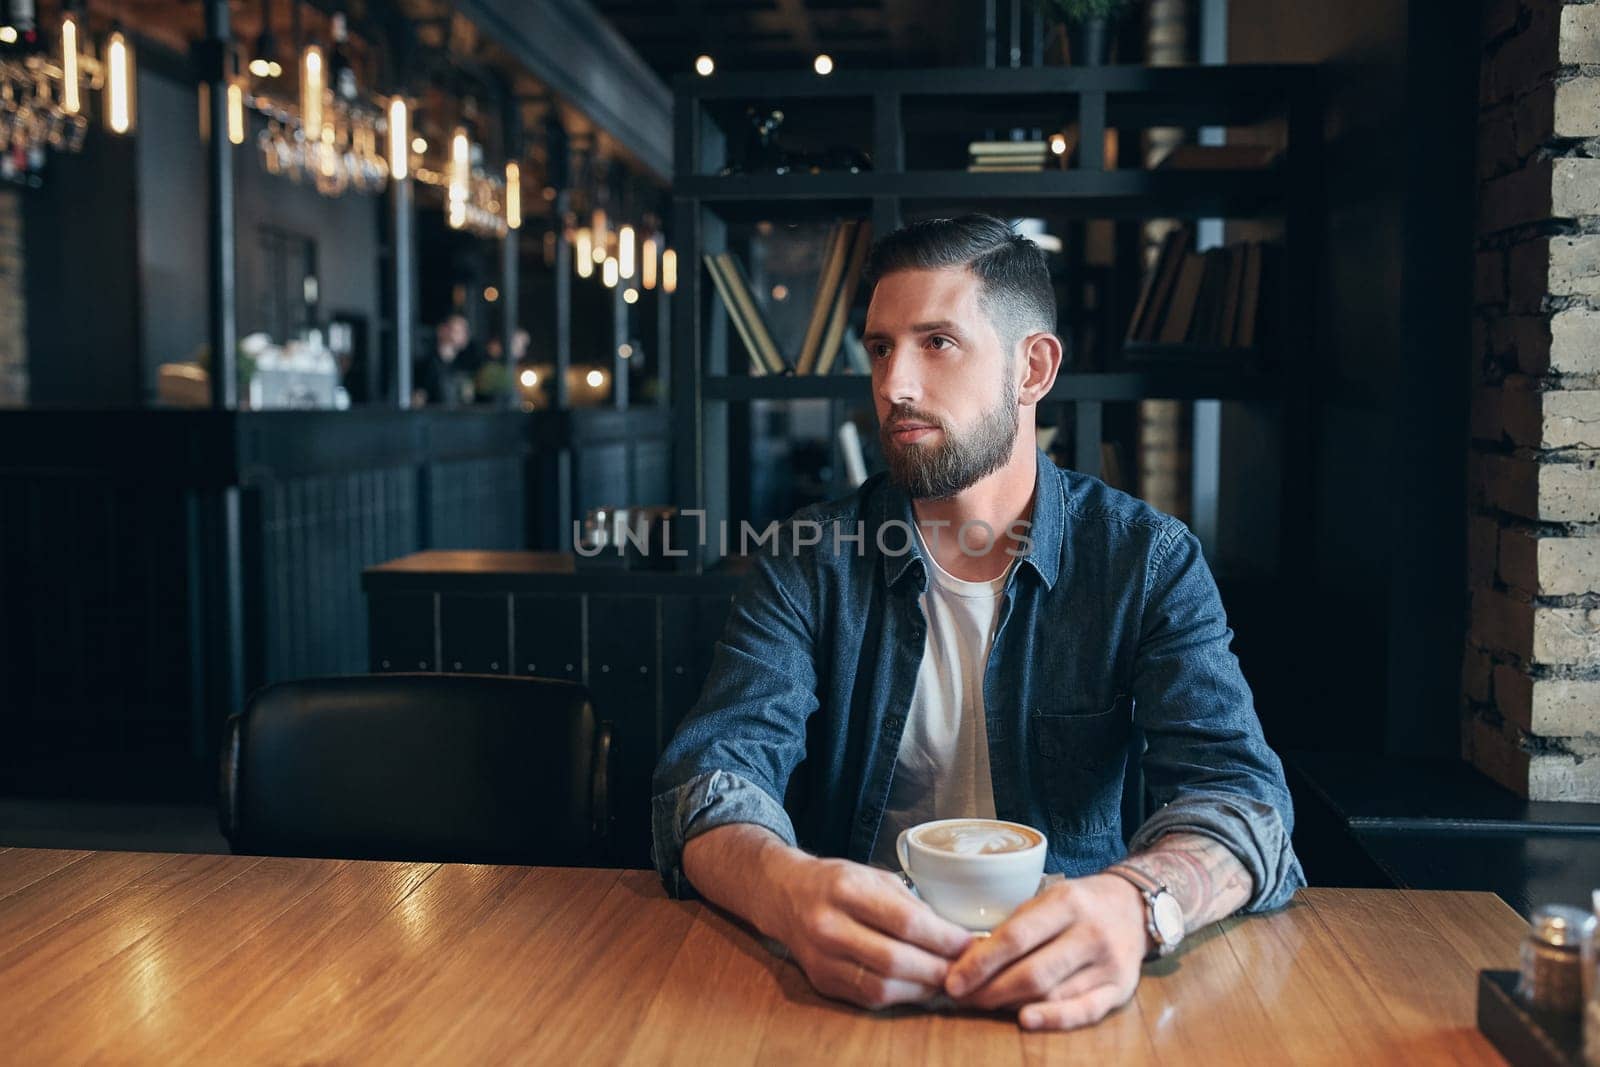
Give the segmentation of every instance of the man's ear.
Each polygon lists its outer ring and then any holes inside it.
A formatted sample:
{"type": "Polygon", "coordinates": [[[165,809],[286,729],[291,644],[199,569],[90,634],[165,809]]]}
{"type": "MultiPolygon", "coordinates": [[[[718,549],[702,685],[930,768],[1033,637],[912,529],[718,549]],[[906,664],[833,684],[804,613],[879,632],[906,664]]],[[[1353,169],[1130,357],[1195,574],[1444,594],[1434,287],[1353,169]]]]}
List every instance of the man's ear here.
{"type": "Polygon", "coordinates": [[[1053,386],[1059,372],[1063,356],[1063,350],[1059,338],[1051,332],[1036,332],[1028,335],[1020,342],[1023,376],[1018,395],[1019,404],[1034,405],[1043,400],[1053,386]]]}

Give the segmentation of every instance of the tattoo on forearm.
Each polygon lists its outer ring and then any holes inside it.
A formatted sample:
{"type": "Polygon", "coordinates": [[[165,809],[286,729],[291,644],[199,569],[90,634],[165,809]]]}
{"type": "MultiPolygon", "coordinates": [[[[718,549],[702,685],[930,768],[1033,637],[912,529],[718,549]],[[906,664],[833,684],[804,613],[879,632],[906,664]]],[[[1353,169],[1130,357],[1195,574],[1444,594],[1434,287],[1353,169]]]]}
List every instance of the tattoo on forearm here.
{"type": "Polygon", "coordinates": [[[1253,888],[1252,878],[1232,852],[1215,840],[1197,834],[1172,834],[1162,838],[1151,848],[1121,861],[1121,865],[1135,868],[1166,885],[1183,909],[1186,927],[1192,931],[1233,914],[1248,902],[1253,888]]]}

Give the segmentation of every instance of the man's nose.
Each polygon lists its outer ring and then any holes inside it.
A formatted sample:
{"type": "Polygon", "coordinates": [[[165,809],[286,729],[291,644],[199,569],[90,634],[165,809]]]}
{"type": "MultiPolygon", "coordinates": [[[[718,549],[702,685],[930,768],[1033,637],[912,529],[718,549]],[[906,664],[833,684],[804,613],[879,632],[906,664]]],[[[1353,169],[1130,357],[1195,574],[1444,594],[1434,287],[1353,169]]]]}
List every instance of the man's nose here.
{"type": "Polygon", "coordinates": [[[916,403],[920,398],[920,385],[919,370],[914,355],[897,346],[877,364],[876,386],[879,397],[888,404],[903,403],[916,403]]]}

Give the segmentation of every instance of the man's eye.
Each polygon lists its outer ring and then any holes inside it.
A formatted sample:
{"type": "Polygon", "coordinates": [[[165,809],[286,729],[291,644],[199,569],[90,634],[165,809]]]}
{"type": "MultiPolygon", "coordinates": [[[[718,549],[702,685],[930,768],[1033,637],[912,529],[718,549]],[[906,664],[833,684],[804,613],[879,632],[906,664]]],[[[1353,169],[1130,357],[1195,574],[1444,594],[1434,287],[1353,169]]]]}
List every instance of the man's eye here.
{"type": "Polygon", "coordinates": [[[947,345],[952,345],[955,343],[950,338],[940,335],[936,335],[928,340],[931,345],[935,342],[943,342],[947,345]]]}
{"type": "Polygon", "coordinates": [[[870,345],[868,350],[870,355],[875,358],[884,358],[888,353],[888,346],[881,344],[870,345]]]}

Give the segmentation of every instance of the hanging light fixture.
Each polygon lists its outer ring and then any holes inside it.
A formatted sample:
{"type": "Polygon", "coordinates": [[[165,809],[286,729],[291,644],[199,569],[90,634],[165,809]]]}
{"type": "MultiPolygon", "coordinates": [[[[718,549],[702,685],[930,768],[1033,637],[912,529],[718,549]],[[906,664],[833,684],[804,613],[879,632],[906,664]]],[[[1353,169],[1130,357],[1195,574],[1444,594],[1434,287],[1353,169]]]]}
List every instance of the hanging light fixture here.
{"type": "Polygon", "coordinates": [[[392,179],[396,181],[404,180],[407,176],[409,167],[409,120],[407,103],[402,96],[395,96],[390,102],[388,110],[388,131],[390,174],[392,179]]]}
{"type": "Polygon", "coordinates": [[[306,140],[314,145],[322,140],[325,71],[324,58],[320,46],[314,43],[306,45],[301,60],[301,100],[300,117],[306,140]]]}
{"type": "Polygon", "coordinates": [[[448,205],[447,222],[453,228],[459,229],[465,226],[470,177],[471,146],[464,127],[457,127],[451,141],[447,196],[448,205]]]}
{"type": "Polygon", "coordinates": [[[595,208],[592,214],[592,229],[593,255],[595,263],[602,263],[607,257],[609,253],[609,241],[606,212],[600,208],[595,208]]]}
{"type": "Polygon", "coordinates": [[[114,27],[106,42],[105,103],[106,126],[114,133],[125,134],[133,130],[135,123],[135,75],[133,51],[119,25],[114,27]]]}
{"type": "Polygon", "coordinates": [[[227,134],[229,142],[235,145],[244,144],[246,130],[243,87],[236,76],[228,81],[226,90],[227,134]]]}
{"type": "Polygon", "coordinates": [[[516,161],[509,161],[505,167],[505,220],[508,228],[514,230],[519,229],[522,224],[520,166],[516,161]]]}
{"type": "Polygon", "coordinates": [[[636,236],[634,228],[630,225],[624,225],[620,230],[618,236],[618,252],[619,274],[622,279],[632,279],[635,273],[636,265],[636,247],[635,242],[636,236]]]}
{"type": "Polygon", "coordinates": [[[654,236],[644,239],[642,246],[641,280],[643,287],[648,290],[652,290],[656,287],[657,275],[657,245],[654,236]]]}
{"type": "Polygon", "coordinates": [[[618,283],[618,264],[615,258],[607,257],[602,265],[602,281],[609,288],[615,288],[618,283]]]}
{"type": "Polygon", "coordinates": [[[677,257],[675,251],[669,248],[662,253],[662,288],[664,292],[670,294],[676,291],[677,283],[677,257]]]}
{"type": "Polygon", "coordinates": [[[78,17],[76,13],[70,10],[63,17],[61,29],[62,73],[61,107],[66,113],[75,115],[81,112],[80,81],[80,39],[78,17]]]}

